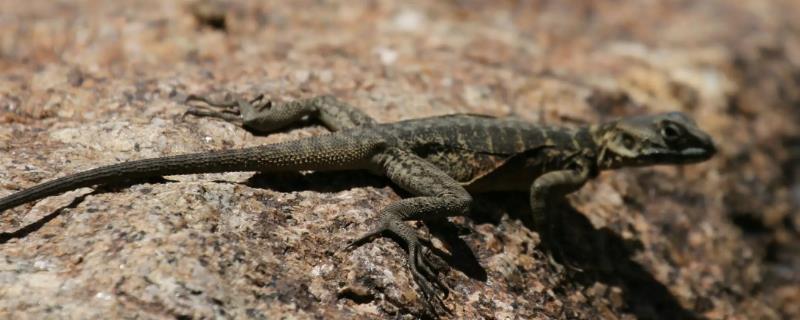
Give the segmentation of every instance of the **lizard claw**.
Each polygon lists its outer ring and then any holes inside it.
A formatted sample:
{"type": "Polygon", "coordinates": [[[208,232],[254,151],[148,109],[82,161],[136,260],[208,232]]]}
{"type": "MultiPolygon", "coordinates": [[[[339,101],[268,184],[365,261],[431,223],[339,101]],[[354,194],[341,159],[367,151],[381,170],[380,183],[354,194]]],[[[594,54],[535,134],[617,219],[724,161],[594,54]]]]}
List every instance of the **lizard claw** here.
{"type": "Polygon", "coordinates": [[[182,115],[182,119],[189,115],[201,117],[210,117],[217,118],[240,125],[242,124],[241,113],[239,99],[232,98],[230,94],[226,94],[224,99],[220,100],[216,100],[205,96],[189,94],[183,102],[191,107],[182,115]]]}
{"type": "MultiPolygon", "coordinates": [[[[417,264],[425,273],[426,278],[431,280],[437,289],[443,293],[443,299],[446,299],[452,289],[444,282],[441,279],[438,275],[438,272],[433,271],[432,264],[426,254],[421,251],[417,255],[417,264]]],[[[420,248],[424,248],[421,245],[420,248]]]]}
{"type": "Polygon", "coordinates": [[[568,261],[565,257],[563,250],[560,245],[551,242],[550,247],[546,249],[546,254],[549,264],[555,269],[557,273],[562,274],[568,270],[574,272],[583,272],[583,269],[568,261]],[[563,263],[558,262],[557,260],[563,261],[563,263]],[[558,259],[555,257],[558,256],[558,259]]]}
{"type": "Polygon", "coordinates": [[[556,274],[562,275],[569,271],[578,272],[582,271],[582,270],[569,263],[561,263],[556,261],[555,257],[551,253],[547,253],[546,255],[548,263],[551,267],[555,270],[556,274]]]}
{"type": "Polygon", "coordinates": [[[449,296],[450,288],[439,278],[437,273],[433,271],[430,261],[426,257],[418,241],[410,241],[408,244],[408,267],[412,274],[415,283],[419,286],[428,310],[436,314],[438,310],[442,310],[449,314],[449,310],[445,305],[443,300],[449,296]],[[442,292],[441,296],[436,292],[442,292]]]}
{"type": "Polygon", "coordinates": [[[185,104],[191,104],[191,102],[199,102],[207,106],[217,108],[229,110],[236,109],[238,106],[238,99],[233,98],[230,94],[226,94],[223,100],[212,99],[207,96],[196,95],[194,94],[189,94],[184,101],[185,104]]]}
{"type": "Polygon", "coordinates": [[[345,246],[344,250],[351,250],[372,240],[372,239],[385,231],[389,229],[383,224],[359,236],[352,240],[345,246]]]}
{"type": "Polygon", "coordinates": [[[242,120],[238,114],[230,112],[222,111],[223,112],[218,111],[206,110],[202,108],[192,107],[185,111],[182,116],[184,120],[186,116],[191,115],[201,117],[208,117],[219,118],[226,121],[241,124],[242,120]]]}

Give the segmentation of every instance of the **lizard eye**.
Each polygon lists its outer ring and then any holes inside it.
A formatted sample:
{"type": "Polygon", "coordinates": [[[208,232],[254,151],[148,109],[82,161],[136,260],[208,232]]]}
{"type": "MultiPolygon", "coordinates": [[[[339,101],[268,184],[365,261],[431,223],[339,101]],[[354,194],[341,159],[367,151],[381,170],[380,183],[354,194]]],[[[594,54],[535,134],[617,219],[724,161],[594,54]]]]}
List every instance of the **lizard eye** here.
{"type": "Polygon", "coordinates": [[[666,125],[662,127],[661,132],[662,137],[667,141],[673,141],[679,138],[681,133],[681,130],[676,124],[672,123],[667,123],[666,125]]]}

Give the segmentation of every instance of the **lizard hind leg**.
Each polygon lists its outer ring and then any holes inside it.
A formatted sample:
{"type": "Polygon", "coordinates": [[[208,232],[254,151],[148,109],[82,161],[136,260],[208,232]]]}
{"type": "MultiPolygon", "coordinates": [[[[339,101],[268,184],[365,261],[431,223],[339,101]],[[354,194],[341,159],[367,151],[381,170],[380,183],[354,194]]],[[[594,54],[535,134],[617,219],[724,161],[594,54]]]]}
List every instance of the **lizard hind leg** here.
{"type": "Polygon", "coordinates": [[[364,243],[382,233],[391,233],[405,242],[407,249],[407,264],[414,281],[419,287],[429,309],[435,313],[437,309],[432,302],[442,309],[447,311],[441,298],[436,294],[436,290],[443,291],[445,299],[450,289],[439,279],[424,251],[424,247],[415,230],[403,221],[410,220],[421,220],[440,219],[448,216],[465,214],[471,202],[472,198],[460,184],[434,165],[411,153],[400,149],[392,148],[374,157],[373,161],[383,168],[384,174],[398,186],[415,196],[392,203],[380,211],[378,224],[368,232],[356,238],[348,247],[353,247],[364,243]]]}

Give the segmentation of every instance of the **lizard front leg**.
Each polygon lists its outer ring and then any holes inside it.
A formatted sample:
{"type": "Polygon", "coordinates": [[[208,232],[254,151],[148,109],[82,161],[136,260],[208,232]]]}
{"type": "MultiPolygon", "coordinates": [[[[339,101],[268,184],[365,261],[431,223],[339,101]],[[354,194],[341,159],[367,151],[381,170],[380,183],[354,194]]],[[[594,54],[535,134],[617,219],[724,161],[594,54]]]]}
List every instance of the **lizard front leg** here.
{"type": "MultiPolygon", "coordinates": [[[[558,242],[554,240],[555,228],[557,225],[554,213],[554,205],[563,200],[566,195],[578,190],[589,180],[591,173],[589,164],[581,161],[576,161],[571,164],[569,169],[549,172],[537,178],[533,183],[530,189],[530,203],[533,215],[534,223],[538,229],[544,241],[547,241],[549,246],[561,257],[563,257],[563,252],[558,242]]],[[[556,262],[552,256],[552,252],[548,252],[548,256],[549,262],[559,270],[563,270],[563,266],[556,262]]],[[[569,266],[574,269],[579,268],[569,266]]]]}
{"type": "Polygon", "coordinates": [[[201,103],[205,106],[195,105],[186,112],[192,115],[208,117],[216,117],[242,126],[257,132],[268,133],[276,131],[296,123],[305,117],[311,117],[318,120],[331,131],[335,131],[362,126],[376,124],[375,120],[363,112],[331,96],[326,95],[282,103],[274,103],[263,95],[259,95],[249,101],[238,97],[234,98],[228,95],[221,102],[204,96],[189,95],[186,100],[186,104],[201,103]]]}
{"type": "Polygon", "coordinates": [[[363,243],[377,235],[386,232],[395,234],[407,244],[409,269],[425,297],[429,308],[434,309],[429,300],[433,299],[442,307],[443,303],[434,290],[434,286],[447,293],[446,287],[432,270],[429,262],[425,257],[416,231],[403,221],[437,219],[449,216],[466,214],[472,200],[468,192],[456,181],[434,165],[412,153],[393,147],[374,157],[373,161],[391,181],[415,196],[391,204],[380,211],[378,224],[370,231],[356,238],[349,246],[352,247],[363,243]]]}

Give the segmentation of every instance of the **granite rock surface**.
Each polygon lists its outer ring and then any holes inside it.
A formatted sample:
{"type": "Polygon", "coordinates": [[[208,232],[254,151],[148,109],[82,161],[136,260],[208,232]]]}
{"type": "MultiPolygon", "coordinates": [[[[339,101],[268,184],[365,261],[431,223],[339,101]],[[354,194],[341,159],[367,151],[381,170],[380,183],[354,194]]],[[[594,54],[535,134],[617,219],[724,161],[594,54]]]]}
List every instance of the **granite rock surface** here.
{"type": "MultiPolygon", "coordinates": [[[[539,247],[540,239],[527,214],[524,193],[478,196],[482,210],[442,225],[416,225],[444,253],[445,281],[454,289],[446,301],[453,319],[659,319],[800,319],[800,83],[800,4],[796,1],[476,1],[90,1],[0,1],[0,197],[47,180],[105,164],[134,159],[279,142],[326,132],[318,126],[259,137],[225,121],[184,116],[186,95],[233,91],[251,96],[262,92],[279,101],[332,93],[383,122],[454,113],[475,113],[554,124],[577,125],[628,115],[678,110],[688,113],[715,138],[720,152],[710,161],[693,166],[632,169],[605,173],[574,195],[563,209],[562,241],[569,259],[584,271],[560,274],[547,264],[539,247]]],[[[380,239],[348,252],[343,245],[373,222],[377,209],[401,198],[387,180],[364,173],[278,175],[235,173],[172,177],[126,186],[77,190],[9,210],[0,216],[0,318],[252,318],[277,319],[426,318],[422,303],[404,263],[403,250],[390,239],[380,239]]]]}

